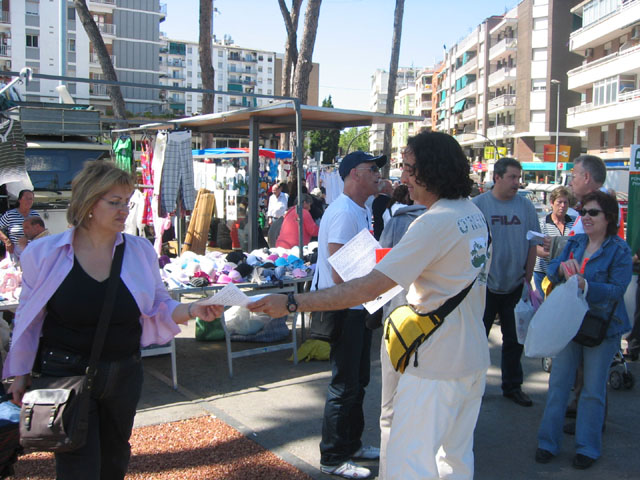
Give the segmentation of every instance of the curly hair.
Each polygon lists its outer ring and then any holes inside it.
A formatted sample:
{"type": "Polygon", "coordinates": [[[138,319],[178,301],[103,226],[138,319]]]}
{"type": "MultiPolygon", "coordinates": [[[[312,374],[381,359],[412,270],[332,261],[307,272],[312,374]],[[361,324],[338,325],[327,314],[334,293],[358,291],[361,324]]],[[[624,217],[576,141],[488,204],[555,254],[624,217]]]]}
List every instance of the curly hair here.
{"type": "Polygon", "coordinates": [[[472,190],[473,182],[470,177],[470,165],[459,144],[452,136],[441,132],[422,132],[417,135],[410,137],[407,143],[407,150],[415,155],[415,175],[416,183],[424,187],[430,192],[441,198],[456,199],[469,196],[472,190]]]}
{"type": "Polygon", "coordinates": [[[584,196],[582,202],[583,207],[589,202],[596,202],[603,211],[607,222],[606,235],[608,237],[617,235],[618,231],[619,208],[616,198],[610,194],[597,190],[584,196]]]}
{"type": "Polygon", "coordinates": [[[551,192],[550,197],[550,204],[554,204],[558,197],[566,197],[570,204],[572,203],[572,197],[571,193],[568,188],[567,188],[563,186],[558,186],[551,192]]]}

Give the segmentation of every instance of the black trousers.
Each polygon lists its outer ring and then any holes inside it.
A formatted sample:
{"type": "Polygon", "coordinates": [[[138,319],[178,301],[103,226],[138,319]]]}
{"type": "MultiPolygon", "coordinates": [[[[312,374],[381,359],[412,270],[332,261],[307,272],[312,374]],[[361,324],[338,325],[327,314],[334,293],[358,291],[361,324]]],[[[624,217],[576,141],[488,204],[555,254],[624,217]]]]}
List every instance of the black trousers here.
{"type": "MultiPolygon", "coordinates": [[[[97,375],[91,397],[88,438],[86,444],[76,451],[56,454],[56,480],[117,480],[124,479],[130,459],[130,439],[137,405],[142,389],[143,374],[140,353],[122,360],[99,362],[97,375]]],[[[88,362],[86,358],[52,349],[44,348],[41,354],[41,371],[43,375],[66,376],[83,374],[88,362]]]]}

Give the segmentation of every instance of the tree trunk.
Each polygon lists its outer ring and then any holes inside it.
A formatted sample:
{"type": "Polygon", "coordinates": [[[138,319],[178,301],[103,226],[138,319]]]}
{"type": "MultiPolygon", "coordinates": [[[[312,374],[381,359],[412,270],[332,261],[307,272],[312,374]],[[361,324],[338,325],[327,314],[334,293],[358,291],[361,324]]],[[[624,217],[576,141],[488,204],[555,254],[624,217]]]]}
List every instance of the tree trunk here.
{"type": "MultiPolygon", "coordinates": [[[[214,90],[214,82],[215,74],[212,62],[212,28],[213,0],[200,0],[199,19],[199,56],[202,80],[202,84],[204,89],[214,90]]],[[[214,113],[214,94],[204,92],[202,100],[202,114],[214,113]]],[[[213,135],[205,132],[202,136],[202,148],[211,148],[213,145],[213,135]]]]}
{"type": "Polygon", "coordinates": [[[302,104],[306,104],[309,84],[309,78],[312,68],[312,57],[316,36],[320,9],[322,0],[308,0],[307,9],[306,9],[303,35],[297,60],[294,75],[293,96],[299,99],[302,104]]]}
{"type": "MultiPolygon", "coordinates": [[[[394,16],[394,22],[391,57],[389,71],[389,78],[387,92],[386,113],[391,115],[394,111],[395,98],[396,90],[398,66],[401,40],[404,5],[404,0],[396,0],[396,4],[394,16]]],[[[388,179],[390,170],[391,158],[392,124],[385,124],[383,149],[383,153],[387,156],[388,161],[383,170],[383,177],[388,179]]]]}
{"type": "MultiPolygon", "coordinates": [[[[291,12],[289,12],[284,0],[278,0],[281,12],[284,20],[287,33],[287,40],[285,46],[285,52],[283,62],[282,82],[281,85],[282,96],[289,97],[291,93],[293,70],[298,58],[297,41],[297,34],[299,14],[302,0],[292,0],[291,12]]],[[[290,136],[287,132],[281,135],[281,148],[285,150],[289,150],[291,145],[290,136]]]]}
{"type": "MultiPolygon", "coordinates": [[[[105,80],[113,81],[117,81],[117,75],[114,68],[109,54],[101,34],[88,8],[85,0],[73,0],[74,6],[80,20],[95,51],[98,56],[99,61],[105,80]]],[[[129,124],[126,120],[126,111],[123,96],[119,85],[107,85],[107,92],[112,104],[116,123],[119,128],[124,128],[129,124]]]]}

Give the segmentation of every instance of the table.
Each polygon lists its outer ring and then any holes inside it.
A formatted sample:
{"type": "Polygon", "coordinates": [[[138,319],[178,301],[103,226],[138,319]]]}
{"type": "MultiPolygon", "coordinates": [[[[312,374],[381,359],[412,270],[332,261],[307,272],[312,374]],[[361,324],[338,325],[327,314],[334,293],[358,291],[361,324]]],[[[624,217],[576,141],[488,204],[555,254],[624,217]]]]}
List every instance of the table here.
{"type": "MultiPolygon", "coordinates": [[[[304,334],[305,320],[303,312],[299,312],[293,317],[292,331],[291,333],[292,337],[290,342],[247,349],[233,352],[231,346],[231,339],[224,318],[224,313],[221,319],[221,323],[224,329],[229,373],[230,378],[233,378],[233,359],[253,355],[283,350],[291,348],[295,365],[298,361],[297,356],[297,337],[296,332],[298,319],[300,320],[304,341],[304,334]]],[[[312,275],[298,279],[287,279],[282,281],[282,284],[270,284],[240,283],[235,285],[244,291],[249,296],[260,294],[275,293],[285,294],[291,292],[296,293],[300,292],[304,284],[312,279],[312,275]]],[[[187,294],[196,295],[209,296],[227,285],[219,284],[203,287],[189,287],[177,289],[170,289],[169,292],[174,299],[180,301],[182,296],[187,294]]],[[[172,356],[172,362],[175,363],[175,347],[172,356]]],[[[177,376],[174,380],[174,385],[177,385],[177,376]]]]}

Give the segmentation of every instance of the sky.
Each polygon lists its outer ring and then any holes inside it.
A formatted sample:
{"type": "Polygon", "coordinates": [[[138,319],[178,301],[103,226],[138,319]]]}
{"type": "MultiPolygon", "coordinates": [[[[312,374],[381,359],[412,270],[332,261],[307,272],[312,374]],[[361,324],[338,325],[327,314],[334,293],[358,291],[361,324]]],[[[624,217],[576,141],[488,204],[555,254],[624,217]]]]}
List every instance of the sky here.
{"type": "MultiPolygon", "coordinates": [[[[331,95],[334,108],[369,110],[371,78],[376,69],[388,70],[390,61],[395,0],[322,0],[316,40],[312,60],[320,64],[320,89],[319,102],[331,95]]],[[[399,67],[423,67],[432,66],[443,59],[443,45],[450,47],[462,39],[487,17],[501,14],[517,5],[518,0],[405,0],[399,67]]],[[[219,12],[214,19],[213,32],[220,40],[227,33],[238,46],[284,53],[286,31],[277,0],[214,0],[214,6],[219,12]]],[[[163,0],[167,5],[167,18],[159,27],[172,39],[198,42],[198,22],[199,0],[163,0]]],[[[299,41],[302,35],[306,5],[304,0],[301,11],[298,33],[299,41]]],[[[289,7],[291,0],[285,0],[289,7]]]]}

